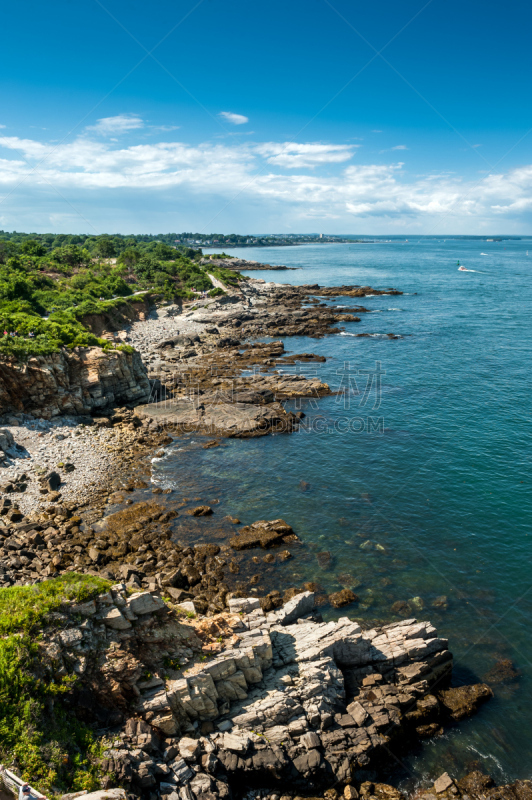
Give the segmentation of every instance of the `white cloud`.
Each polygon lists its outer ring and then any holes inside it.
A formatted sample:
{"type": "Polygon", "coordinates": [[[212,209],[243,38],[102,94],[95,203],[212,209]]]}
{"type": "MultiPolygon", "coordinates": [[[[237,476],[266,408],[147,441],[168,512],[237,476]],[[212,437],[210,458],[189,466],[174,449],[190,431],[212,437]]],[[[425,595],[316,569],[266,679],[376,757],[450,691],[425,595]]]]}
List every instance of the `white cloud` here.
{"type": "Polygon", "coordinates": [[[102,135],[107,135],[125,133],[129,131],[144,127],[144,121],[137,115],[132,114],[130,115],[119,115],[112,117],[102,118],[97,121],[96,125],[87,127],[86,130],[95,132],[102,135]]]}
{"type": "MultiPolygon", "coordinates": [[[[272,215],[295,228],[307,219],[337,220],[339,232],[359,218],[367,231],[380,223],[383,231],[409,226],[473,232],[491,224],[499,229],[503,217],[505,229],[527,228],[532,220],[532,164],[467,180],[454,173],[410,174],[401,163],[348,164],[356,145],[273,142],[260,143],[228,142],[209,142],[197,145],[168,141],[123,145],[85,134],[71,143],[55,144],[10,136],[0,138],[0,187],[6,190],[23,180],[26,212],[19,219],[29,219],[32,214],[51,213],[50,198],[55,196],[52,187],[101,214],[104,228],[109,214],[118,214],[126,229],[129,212],[148,196],[153,213],[168,214],[178,200],[185,208],[194,206],[199,222],[212,206],[228,207],[228,225],[238,227],[237,221],[248,217],[252,228],[272,215]]],[[[14,208],[15,196],[2,205],[3,214],[14,208]]],[[[13,210],[13,227],[20,227],[13,210]]]]}
{"type": "Polygon", "coordinates": [[[380,133],[384,132],[381,130],[375,129],[370,132],[374,133],[380,133]]]}
{"type": "Polygon", "coordinates": [[[169,125],[165,125],[157,126],[149,125],[151,126],[147,126],[153,130],[164,132],[169,132],[180,129],[180,126],[169,125]]]}
{"type": "Polygon", "coordinates": [[[239,125],[247,123],[249,120],[249,118],[243,115],[237,114],[232,112],[222,111],[219,115],[227,121],[235,125],[239,125]]]}
{"type": "Polygon", "coordinates": [[[256,147],[257,152],[266,157],[267,162],[278,166],[292,169],[297,168],[312,167],[328,163],[339,163],[350,159],[353,154],[352,149],[360,145],[326,145],[314,143],[305,144],[285,143],[277,143],[269,142],[256,147]]]}
{"type": "Polygon", "coordinates": [[[0,129],[2,129],[6,128],[6,125],[2,124],[0,124],[0,129]]]}
{"type": "Polygon", "coordinates": [[[391,148],[392,151],[408,150],[408,147],[405,145],[398,145],[391,148]]]}

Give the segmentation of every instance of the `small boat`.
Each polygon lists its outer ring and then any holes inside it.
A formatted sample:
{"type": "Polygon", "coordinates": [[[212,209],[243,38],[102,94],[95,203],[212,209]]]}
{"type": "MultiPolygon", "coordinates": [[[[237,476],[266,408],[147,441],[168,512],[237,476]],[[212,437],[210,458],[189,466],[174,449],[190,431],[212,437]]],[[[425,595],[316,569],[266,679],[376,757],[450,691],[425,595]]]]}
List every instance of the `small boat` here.
{"type": "Polygon", "coordinates": [[[459,266],[458,269],[460,271],[469,271],[463,266],[459,266]]]}

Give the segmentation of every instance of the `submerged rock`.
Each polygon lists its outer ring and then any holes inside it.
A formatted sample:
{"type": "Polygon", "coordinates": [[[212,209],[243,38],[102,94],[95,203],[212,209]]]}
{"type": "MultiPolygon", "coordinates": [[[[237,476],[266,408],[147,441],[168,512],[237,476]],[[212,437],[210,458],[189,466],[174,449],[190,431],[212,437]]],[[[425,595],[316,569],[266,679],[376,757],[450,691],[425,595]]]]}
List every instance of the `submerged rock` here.
{"type": "Polygon", "coordinates": [[[510,659],[500,659],[483,677],[484,681],[489,684],[496,684],[505,683],[517,680],[519,677],[519,672],[515,667],[510,659]]]}
{"type": "Polygon", "coordinates": [[[337,592],[330,594],[328,599],[331,605],[335,608],[340,608],[356,601],[360,598],[349,588],[345,588],[337,592]]]}
{"type": "Polygon", "coordinates": [[[229,542],[230,546],[236,550],[241,550],[250,549],[256,547],[268,548],[281,543],[286,536],[293,535],[293,530],[283,519],[268,521],[264,520],[258,521],[249,526],[245,526],[239,530],[237,536],[231,538],[229,542]]]}
{"type": "Polygon", "coordinates": [[[479,706],[493,696],[493,692],[487,684],[481,683],[473,685],[449,688],[438,692],[438,697],[448,715],[454,720],[458,721],[473,714],[478,710],[479,706]]]}

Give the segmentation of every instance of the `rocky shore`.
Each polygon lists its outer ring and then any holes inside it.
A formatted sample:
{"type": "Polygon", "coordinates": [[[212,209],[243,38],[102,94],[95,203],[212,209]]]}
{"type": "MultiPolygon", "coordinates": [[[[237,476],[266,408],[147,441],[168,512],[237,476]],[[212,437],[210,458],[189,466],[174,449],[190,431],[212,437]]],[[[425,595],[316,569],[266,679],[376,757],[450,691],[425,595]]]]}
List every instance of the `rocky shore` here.
{"type": "Polygon", "coordinates": [[[200,262],[204,265],[208,265],[239,271],[253,271],[258,270],[262,271],[277,270],[293,270],[298,268],[288,267],[284,265],[272,265],[260,262],[232,257],[224,258],[205,258],[200,262]]]}
{"type": "MultiPolygon", "coordinates": [[[[430,622],[408,619],[364,630],[350,617],[324,623],[315,586],[267,587],[268,566],[289,560],[301,544],[289,520],[259,520],[243,527],[235,517],[218,518],[215,498],[181,497],[150,484],[150,457],[163,454],[178,434],[191,431],[212,436],[203,446],[217,447],[225,436],[242,438],[295,431],[305,416],[285,410],[286,399],[329,395],[332,389],[318,378],[284,371],[288,366],[325,361],[313,353],[288,354],[278,337],[303,335],[317,338],[342,331],[342,322],[360,322],[367,308],[335,309],[318,298],[401,293],[396,290],[354,286],[289,286],[248,279],[221,296],[186,305],[164,303],[127,328],[122,337],[136,352],[113,351],[106,357],[82,350],[30,361],[27,365],[2,364],[0,433],[0,587],[37,584],[73,573],[95,575],[108,581],[109,590],[80,605],[65,604],[39,639],[42,664],[52,681],[69,674],[78,681],[65,702],[106,737],[105,755],[97,761],[102,788],[123,787],[130,796],[154,800],[219,800],[223,798],[289,800],[299,797],[400,799],[402,795],[390,786],[369,781],[366,777],[415,740],[441,735],[444,728],[475,712],[493,693],[487,684],[451,687],[452,655],[430,622]]],[[[488,779],[477,775],[456,782],[443,775],[429,791],[418,793],[422,800],[496,797],[488,779]]],[[[325,599],[334,608],[348,608],[357,598],[347,587],[325,599]]],[[[505,798],[529,799],[530,784],[524,782],[506,788],[505,798]]]]}
{"type": "MultiPolygon", "coordinates": [[[[257,598],[228,598],[228,611],[206,618],[194,617],[186,603],[175,601],[164,592],[130,591],[120,582],[87,603],[65,606],[50,628],[44,628],[39,645],[41,662],[51,675],[76,674],[79,685],[68,701],[106,734],[107,746],[99,762],[102,787],[123,786],[131,796],[160,796],[169,800],[217,800],[221,798],[339,797],[355,798],[371,791],[361,778],[407,742],[441,733],[444,727],[475,712],[492,693],[485,684],[449,689],[453,657],[430,623],[413,619],[366,631],[347,617],[326,624],[314,610],[314,594],[305,592],[266,614],[257,598]]],[[[450,790],[452,782],[440,779],[439,793],[450,790]]]]}

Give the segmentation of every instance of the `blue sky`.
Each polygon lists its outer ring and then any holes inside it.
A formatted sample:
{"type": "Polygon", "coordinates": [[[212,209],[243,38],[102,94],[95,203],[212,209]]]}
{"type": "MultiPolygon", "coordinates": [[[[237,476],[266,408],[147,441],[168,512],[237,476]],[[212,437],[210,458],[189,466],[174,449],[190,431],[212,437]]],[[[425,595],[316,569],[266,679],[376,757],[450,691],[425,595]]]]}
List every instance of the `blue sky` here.
{"type": "Polygon", "coordinates": [[[0,227],[9,230],[113,232],[201,231],[205,232],[450,233],[531,233],[532,206],[532,140],[530,8],[527,4],[445,0],[357,3],[344,0],[270,0],[266,2],[203,0],[143,3],[139,0],[55,0],[50,4],[27,0],[3,8],[3,42],[1,51],[0,156],[0,227]]]}

